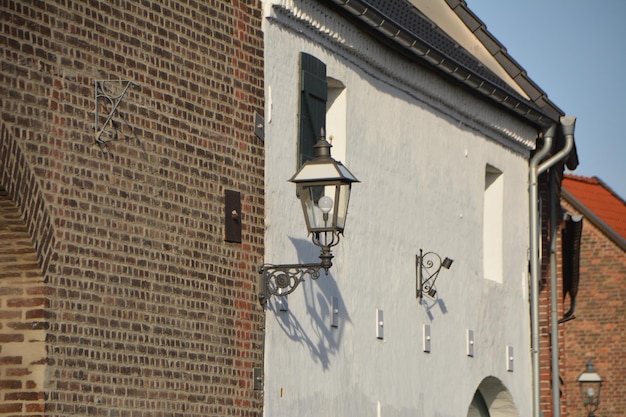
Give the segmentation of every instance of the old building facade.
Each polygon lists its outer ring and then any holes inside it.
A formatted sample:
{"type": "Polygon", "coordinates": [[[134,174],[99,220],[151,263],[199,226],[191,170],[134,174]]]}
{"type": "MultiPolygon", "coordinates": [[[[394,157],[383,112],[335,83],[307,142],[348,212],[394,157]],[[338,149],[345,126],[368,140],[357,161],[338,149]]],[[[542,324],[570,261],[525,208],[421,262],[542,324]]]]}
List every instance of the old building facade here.
{"type": "MultiPolygon", "coordinates": [[[[529,250],[531,229],[540,225],[530,220],[530,207],[540,203],[529,194],[529,166],[541,149],[556,157],[563,148],[563,130],[544,130],[559,123],[562,112],[523,74],[462,1],[283,1],[266,1],[263,22],[266,50],[266,263],[280,264],[315,262],[319,249],[309,242],[294,186],[287,181],[296,170],[310,139],[300,127],[320,124],[332,145],[332,152],[361,182],[353,185],[345,234],[333,251],[335,258],[329,274],[307,280],[285,299],[274,295],[266,304],[266,326],[264,410],[266,415],[335,416],[351,415],[418,416],[533,416],[535,376],[531,345],[529,250]],[[422,267],[416,255],[429,252],[455,260],[449,269],[441,269],[433,292],[419,297],[416,272],[422,267]]],[[[561,158],[555,169],[562,170],[561,158]]]]}
{"type": "Polygon", "coordinates": [[[263,55],[260,1],[185,1],[143,2],[6,1],[0,6],[1,50],[0,92],[2,133],[0,145],[0,236],[0,414],[62,416],[76,415],[137,416],[260,416],[262,395],[253,389],[253,369],[262,367],[262,312],[256,300],[257,267],[263,257],[263,141],[255,120],[264,110],[263,55]]]}
{"type": "MultiPolygon", "coordinates": [[[[568,267],[567,250],[559,250],[558,299],[558,309],[559,358],[561,382],[558,388],[561,394],[560,411],[563,416],[587,415],[577,379],[584,370],[589,359],[603,380],[600,396],[600,403],[595,415],[618,417],[626,407],[626,395],[623,382],[626,378],[626,367],[623,356],[623,345],[626,338],[625,315],[623,301],[626,295],[626,202],[600,179],[570,175],[564,177],[560,204],[566,220],[559,225],[559,247],[571,245],[572,233],[567,232],[573,217],[577,222],[575,238],[579,245],[574,268],[568,267]]],[[[546,286],[543,306],[546,313],[543,317],[546,352],[550,351],[549,335],[552,328],[549,323],[550,288],[546,286]]],[[[553,415],[552,404],[549,400],[553,392],[549,378],[544,378],[545,406],[545,415],[553,415]]],[[[545,361],[547,369],[551,361],[545,361]]]]}
{"type": "MultiPolygon", "coordinates": [[[[462,1],[310,0],[79,2],[61,1],[4,2],[0,7],[2,47],[0,89],[0,414],[39,416],[242,416],[457,415],[528,416],[533,412],[529,254],[529,162],[546,143],[545,133],[563,114],[525,74],[462,1]],[[315,281],[307,279],[291,296],[258,305],[258,267],[263,264],[315,262],[320,251],[309,242],[294,186],[287,182],[304,159],[321,126],[332,145],[332,156],[344,162],[361,182],[354,185],[345,234],[334,250],[334,267],[315,281]],[[418,295],[419,252],[453,258],[451,269],[442,269],[432,294],[418,295]]],[[[544,409],[549,409],[549,385],[541,388],[544,409]]],[[[541,347],[543,363],[550,344],[541,347]]],[[[554,150],[563,143],[560,129],[554,150]]]]}

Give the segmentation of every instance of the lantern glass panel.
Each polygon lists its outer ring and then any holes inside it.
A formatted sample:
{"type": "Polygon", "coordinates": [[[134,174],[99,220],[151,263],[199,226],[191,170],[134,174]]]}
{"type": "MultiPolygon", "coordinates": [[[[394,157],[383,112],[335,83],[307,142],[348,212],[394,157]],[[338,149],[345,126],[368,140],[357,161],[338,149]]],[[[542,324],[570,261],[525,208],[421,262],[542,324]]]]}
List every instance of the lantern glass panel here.
{"type": "Polygon", "coordinates": [[[351,184],[343,184],[336,187],[335,210],[335,223],[338,231],[343,233],[345,226],[350,194],[351,188],[351,184]]]}
{"type": "Polygon", "coordinates": [[[590,382],[580,382],[581,394],[583,401],[584,407],[591,406],[595,406],[599,405],[600,399],[600,382],[596,381],[590,382]]]}
{"type": "Polygon", "coordinates": [[[332,231],[336,229],[335,217],[334,215],[336,203],[334,190],[336,186],[328,186],[317,184],[299,184],[299,194],[309,233],[327,231],[332,231]],[[331,199],[333,205],[329,208],[320,208],[319,204],[321,197],[327,197],[331,199]]]}
{"type": "Polygon", "coordinates": [[[331,185],[316,183],[318,184],[298,184],[299,194],[307,226],[309,233],[318,232],[343,232],[345,226],[351,188],[351,184],[348,184],[335,182],[331,185]],[[320,209],[320,201],[323,197],[322,204],[320,209]]]}

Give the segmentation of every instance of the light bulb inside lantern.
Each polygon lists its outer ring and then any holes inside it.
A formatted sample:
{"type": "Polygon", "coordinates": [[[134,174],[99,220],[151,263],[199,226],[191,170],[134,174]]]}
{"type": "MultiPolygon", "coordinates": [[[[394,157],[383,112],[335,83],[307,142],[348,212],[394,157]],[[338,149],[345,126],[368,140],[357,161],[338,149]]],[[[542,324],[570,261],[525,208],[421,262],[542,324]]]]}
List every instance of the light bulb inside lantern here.
{"type": "Polygon", "coordinates": [[[325,214],[329,213],[333,207],[333,199],[327,196],[322,196],[318,201],[318,206],[321,211],[325,214]]]}
{"type": "Polygon", "coordinates": [[[595,393],[594,389],[591,387],[590,386],[587,390],[587,394],[589,398],[593,398],[595,393]]]}

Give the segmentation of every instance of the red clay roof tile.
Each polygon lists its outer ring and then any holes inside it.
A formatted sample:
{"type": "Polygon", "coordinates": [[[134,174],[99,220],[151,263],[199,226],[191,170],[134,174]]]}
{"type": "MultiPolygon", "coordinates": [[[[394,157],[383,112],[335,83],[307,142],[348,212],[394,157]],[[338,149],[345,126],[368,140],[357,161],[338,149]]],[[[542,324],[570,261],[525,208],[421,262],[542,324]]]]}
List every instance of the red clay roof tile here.
{"type": "Polygon", "coordinates": [[[592,178],[565,174],[562,184],[562,187],[613,230],[626,240],[626,202],[598,178],[593,176],[592,178]]]}

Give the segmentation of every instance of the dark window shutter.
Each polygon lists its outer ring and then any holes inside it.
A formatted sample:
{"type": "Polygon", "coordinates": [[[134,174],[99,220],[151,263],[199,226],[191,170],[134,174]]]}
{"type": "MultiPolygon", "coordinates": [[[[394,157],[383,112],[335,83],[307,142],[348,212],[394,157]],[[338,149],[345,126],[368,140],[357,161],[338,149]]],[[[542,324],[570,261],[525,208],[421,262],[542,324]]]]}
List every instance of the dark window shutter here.
{"type": "Polygon", "coordinates": [[[323,128],[325,131],[326,111],[327,92],[326,71],[326,66],[323,62],[311,55],[304,53],[300,53],[300,66],[301,72],[300,85],[301,89],[300,104],[299,127],[298,160],[298,167],[314,157],[314,146],[319,139],[323,128]]]}

